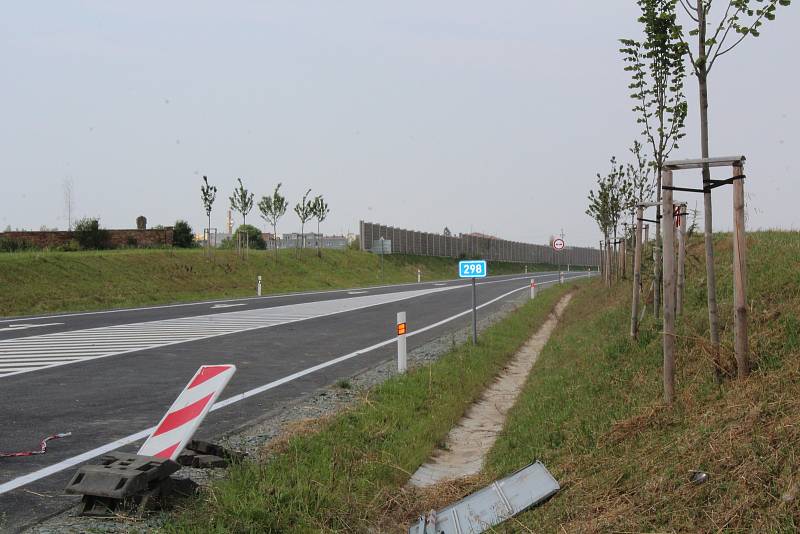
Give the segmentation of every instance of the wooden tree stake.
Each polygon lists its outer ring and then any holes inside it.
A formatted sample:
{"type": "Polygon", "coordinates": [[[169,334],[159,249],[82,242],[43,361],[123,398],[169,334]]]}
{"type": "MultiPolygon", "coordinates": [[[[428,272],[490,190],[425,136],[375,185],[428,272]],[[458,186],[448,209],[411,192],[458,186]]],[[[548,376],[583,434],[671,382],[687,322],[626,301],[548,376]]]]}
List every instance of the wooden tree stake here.
{"type": "Polygon", "coordinates": [[[676,315],[681,315],[683,310],[683,306],[685,290],[685,267],[686,245],[686,229],[687,225],[686,221],[687,215],[684,214],[686,205],[678,205],[680,217],[680,226],[678,234],[678,251],[677,274],[676,309],[676,315]]]}
{"type": "MultiPolygon", "coordinates": [[[[663,301],[663,369],[664,399],[667,404],[672,404],[674,397],[675,349],[675,298],[674,233],[675,225],[667,218],[667,224],[660,225],[663,233],[663,248],[662,252],[663,266],[662,273],[664,282],[663,301]]],[[[663,188],[662,205],[662,211],[667,217],[672,213],[673,205],[673,192],[670,188],[673,183],[672,171],[665,170],[661,172],[663,188]]]]}
{"type": "Polygon", "coordinates": [[[637,206],[637,218],[634,237],[635,241],[634,248],[632,310],[631,313],[631,329],[630,334],[633,339],[637,339],[639,326],[638,322],[639,308],[639,302],[641,290],[641,278],[642,228],[643,206],[637,206]]]}
{"type": "Polygon", "coordinates": [[[746,291],[746,237],[745,228],[743,163],[733,166],[733,177],[742,177],[733,180],[733,208],[734,212],[733,259],[734,291],[734,338],[735,354],[737,365],[737,373],[740,378],[746,377],[750,373],[749,359],[746,291]]]}

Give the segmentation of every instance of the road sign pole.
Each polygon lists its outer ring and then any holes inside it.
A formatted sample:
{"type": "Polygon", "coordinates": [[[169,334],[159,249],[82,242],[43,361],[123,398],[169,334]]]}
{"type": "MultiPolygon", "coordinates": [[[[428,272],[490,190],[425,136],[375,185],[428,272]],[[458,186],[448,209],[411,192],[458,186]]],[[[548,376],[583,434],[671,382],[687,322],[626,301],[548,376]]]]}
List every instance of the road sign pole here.
{"type": "Polygon", "coordinates": [[[476,279],[472,277],[472,311],[473,341],[473,345],[477,345],[477,324],[476,301],[476,279]]]}
{"type": "Polygon", "coordinates": [[[477,313],[476,278],[482,278],[486,277],[488,273],[487,262],[484,260],[465,260],[459,262],[459,276],[462,278],[470,278],[472,281],[472,301],[473,345],[477,345],[477,313]]]}
{"type": "Polygon", "coordinates": [[[406,312],[397,312],[397,346],[398,368],[398,372],[402,374],[406,372],[407,368],[407,349],[406,332],[407,328],[406,319],[406,312]]]}

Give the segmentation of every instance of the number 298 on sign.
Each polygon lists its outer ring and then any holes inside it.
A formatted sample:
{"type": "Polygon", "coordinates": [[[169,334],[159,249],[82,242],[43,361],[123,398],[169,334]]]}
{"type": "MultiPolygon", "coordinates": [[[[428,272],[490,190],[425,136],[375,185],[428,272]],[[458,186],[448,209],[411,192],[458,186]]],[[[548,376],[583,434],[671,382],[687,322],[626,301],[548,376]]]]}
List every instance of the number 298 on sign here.
{"type": "Polygon", "coordinates": [[[487,276],[487,268],[486,261],[482,260],[468,260],[459,262],[459,274],[461,278],[482,278],[487,276]]]}

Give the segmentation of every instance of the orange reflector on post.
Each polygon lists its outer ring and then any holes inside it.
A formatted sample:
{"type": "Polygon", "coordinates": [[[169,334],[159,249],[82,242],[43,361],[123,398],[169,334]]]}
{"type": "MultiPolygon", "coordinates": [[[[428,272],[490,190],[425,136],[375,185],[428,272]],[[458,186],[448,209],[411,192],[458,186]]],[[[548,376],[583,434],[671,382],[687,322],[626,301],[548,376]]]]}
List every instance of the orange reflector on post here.
{"type": "Polygon", "coordinates": [[[398,323],[397,326],[397,335],[405,335],[406,333],[406,323],[398,323]]]}

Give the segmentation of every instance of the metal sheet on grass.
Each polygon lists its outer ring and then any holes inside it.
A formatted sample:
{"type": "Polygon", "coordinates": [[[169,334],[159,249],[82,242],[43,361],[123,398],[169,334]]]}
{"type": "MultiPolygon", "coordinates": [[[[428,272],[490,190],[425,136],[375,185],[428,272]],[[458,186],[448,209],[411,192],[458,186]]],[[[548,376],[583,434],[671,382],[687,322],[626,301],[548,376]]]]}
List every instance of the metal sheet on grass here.
{"type": "Polygon", "coordinates": [[[526,509],[547,499],[559,490],[560,486],[542,463],[537,461],[515,473],[488,486],[454,504],[447,507],[429,516],[427,527],[425,518],[421,518],[420,522],[409,528],[409,534],[425,534],[429,532],[440,534],[479,534],[503,522],[526,509]],[[431,523],[435,520],[435,529],[431,523]]]}

